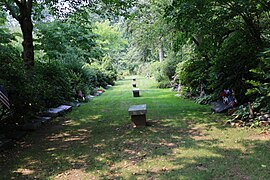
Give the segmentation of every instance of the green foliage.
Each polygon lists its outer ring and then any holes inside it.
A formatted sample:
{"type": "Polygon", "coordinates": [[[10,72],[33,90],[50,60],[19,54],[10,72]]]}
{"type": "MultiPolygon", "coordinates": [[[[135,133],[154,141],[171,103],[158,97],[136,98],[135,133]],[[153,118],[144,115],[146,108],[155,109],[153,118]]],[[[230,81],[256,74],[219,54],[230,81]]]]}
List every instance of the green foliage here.
{"type": "Polygon", "coordinates": [[[177,64],[182,60],[180,56],[179,55],[177,56],[174,52],[170,52],[166,58],[164,59],[163,64],[163,68],[162,66],[165,75],[170,79],[173,79],[173,77],[176,73],[177,64]]]}
{"type": "Polygon", "coordinates": [[[245,93],[250,86],[244,81],[247,79],[251,79],[252,76],[249,70],[256,66],[258,64],[256,54],[257,50],[255,44],[249,40],[251,38],[244,32],[235,32],[230,35],[222,44],[220,49],[215,58],[213,59],[211,68],[210,69],[211,73],[210,82],[211,82],[210,86],[216,94],[219,94],[220,90],[225,89],[234,89],[237,95],[237,98],[241,103],[244,99],[245,93]]]}
{"type": "Polygon", "coordinates": [[[23,65],[20,61],[19,56],[20,54],[16,49],[9,45],[1,45],[0,48],[0,70],[1,74],[0,79],[0,84],[4,86],[6,88],[11,104],[11,108],[10,113],[15,114],[17,111],[19,118],[22,113],[24,108],[17,108],[24,105],[25,104],[20,102],[25,102],[24,98],[28,99],[26,98],[24,94],[26,90],[25,85],[27,84],[27,80],[25,77],[25,73],[23,69],[23,65]]]}
{"type": "Polygon", "coordinates": [[[167,88],[171,87],[171,79],[169,78],[172,78],[170,73],[172,72],[174,67],[172,67],[173,62],[168,60],[169,61],[159,62],[155,62],[150,64],[149,69],[149,74],[147,74],[147,76],[151,76],[155,78],[155,79],[158,83],[157,82],[157,87],[162,88],[167,88]]]}
{"type": "Polygon", "coordinates": [[[98,79],[99,83],[97,87],[102,86],[100,87],[106,88],[106,87],[108,84],[113,85],[117,79],[118,75],[117,76],[117,72],[115,68],[110,61],[110,59],[108,59],[106,60],[102,64],[96,63],[94,63],[92,64],[96,71],[98,76],[98,79]]]}
{"type": "Polygon", "coordinates": [[[212,95],[205,95],[201,97],[197,97],[195,100],[196,103],[201,104],[205,104],[203,105],[210,104],[212,102],[213,102],[214,99],[212,95]]]}
{"type": "Polygon", "coordinates": [[[247,120],[249,116],[250,112],[249,114],[249,109],[247,105],[240,105],[234,113],[234,115],[237,119],[241,119],[243,122],[243,120],[247,120]]]}
{"type": "Polygon", "coordinates": [[[267,48],[259,54],[260,60],[259,65],[254,69],[249,70],[255,75],[255,80],[251,80],[247,81],[248,83],[252,85],[252,88],[248,89],[247,93],[254,101],[255,110],[264,112],[269,111],[270,107],[270,82],[269,84],[270,78],[270,72],[269,74],[270,66],[270,49],[268,48],[267,48]]]}
{"type": "Polygon", "coordinates": [[[133,18],[127,21],[127,30],[131,36],[130,41],[130,45],[129,52],[131,53],[132,59],[136,58],[136,61],[144,62],[152,62],[158,60],[162,61],[163,59],[158,54],[159,51],[164,52],[164,56],[168,48],[169,51],[171,44],[171,40],[174,39],[174,33],[173,28],[170,23],[165,21],[164,16],[164,9],[163,9],[166,4],[161,1],[150,1],[139,1],[138,6],[131,11],[133,18]]]}
{"type": "MultiPolygon", "coordinates": [[[[86,75],[87,71],[83,71],[87,68],[83,68],[83,64],[82,63],[74,62],[75,63],[70,63],[66,65],[66,67],[68,72],[68,76],[71,83],[72,88],[74,92],[74,93],[78,94],[79,91],[81,91],[85,94],[88,90],[84,88],[86,88],[88,84],[87,77],[86,75]]],[[[95,83],[95,78],[97,77],[92,77],[95,83]]],[[[89,75],[91,74],[88,71],[89,75]]],[[[90,85],[89,89],[91,87],[90,85]]]]}
{"type": "Polygon", "coordinates": [[[53,63],[38,63],[35,67],[35,73],[33,81],[37,81],[33,84],[33,89],[35,93],[36,100],[36,104],[39,104],[44,103],[43,106],[47,108],[52,107],[54,107],[60,104],[70,100],[72,93],[71,83],[68,78],[68,75],[67,70],[62,64],[55,62],[51,62],[53,63]]]}
{"type": "Polygon", "coordinates": [[[103,53],[112,55],[121,51],[127,46],[127,40],[122,37],[123,36],[123,32],[119,31],[119,27],[116,25],[118,24],[110,25],[110,22],[107,20],[103,22],[96,22],[93,31],[98,37],[96,43],[97,41],[98,47],[99,45],[103,52],[103,53]]]}
{"type": "MultiPolygon", "coordinates": [[[[6,87],[9,97],[11,104],[11,111],[13,115],[14,120],[20,122],[25,120],[46,108],[54,107],[69,100],[71,96],[71,88],[66,71],[60,64],[51,63],[43,64],[37,62],[35,68],[29,72],[25,72],[21,60],[16,58],[6,61],[1,61],[1,72],[3,72],[1,75],[0,83],[6,87]]],[[[19,57],[18,53],[15,57],[19,57]]]]}
{"type": "MultiPolygon", "coordinates": [[[[176,29],[175,36],[178,41],[172,41],[174,49],[178,52],[181,46],[189,43],[187,39],[193,40],[195,46],[192,52],[191,58],[182,57],[182,61],[178,68],[179,77],[181,82],[191,87],[191,89],[197,89],[201,80],[205,81],[208,92],[217,94],[224,88],[234,88],[238,95],[238,99],[242,102],[245,98],[245,92],[251,86],[244,81],[253,79],[249,70],[254,68],[258,63],[256,55],[258,51],[264,44],[267,40],[268,34],[262,35],[269,26],[265,24],[265,20],[269,19],[268,10],[264,8],[269,6],[263,1],[220,1],[218,2],[210,0],[198,0],[190,1],[184,0],[182,1],[173,1],[167,4],[165,10],[166,18],[170,23],[174,23],[176,29]]],[[[182,51],[182,55],[188,54],[182,51]]]]}
{"type": "Polygon", "coordinates": [[[157,82],[161,82],[166,76],[163,70],[163,63],[161,62],[153,62],[155,63],[151,63],[149,69],[150,76],[153,76],[157,82]]]}
{"type": "MultiPolygon", "coordinates": [[[[146,69],[147,73],[144,74],[147,76],[151,76],[155,78],[158,83],[158,87],[162,88],[166,88],[171,87],[171,80],[172,80],[176,70],[177,65],[181,59],[173,54],[171,54],[163,60],[165,61],[159,62],[154,62],[150,64],[149,62],[148,66],[149,64],[149,68],[147,67],[143,67],[146,69]]],[[[175,83],[177,83],[176,81],[175,83]]]]}
{"type": "Polygon", "coordinates": [[[95,38],[96,40],[96,35],[92,31],[92,26],[91,21],[85,20],[89,17],[79,17],[76,13],[74,15],[64,20],[55,20],[51,22],[43,23],[38,24],[37,29],[38,40],[37,49],[44,51],[49,59],[61,60],[66,61],[71,60],[76,58],[80,61],[90,62],[99,55],[99,51],[96,47],[95,38]]]}
{"type": "Polygon", "coordinates": [[[114,23],[107,20],[99,22],[98,22],[95,23],[95,27],[93,31],[97,36],[96,42],[97,46],[100,50],[101,53],[100,56],[96,59],[100,62],[97,62],[103,65],[102,69],[103,69],[107,79],[106,81],[110,84],[114,84],[114,82],[117,78],[117,74],[116,71],[120,71],[128,67],[125,58],[127,46],[128,43],[126,38],[124,38],[124,35],[123,28],[121,28],[120,23],[114,23]]]}
{"type": "Polygon", "coordinates": [[[74,97],[79,99],[82,97],[78,97],[79,90],[80,92],[81,90],[84,96],[91,94],[93,94],[96,87],[102,87],[104,88],[109,84],[108,79],[106,75],[106,72],[101,70],[100,69],[97,65],[93,64],[91,65],[87,63],[86,64],[78,63],[73,63],[71,64],[67,64],[66,67],[68,71],[69,80],[70,80],[74,94],[75,92],[74,97]]]}
{"type": "Polygon", "coordinates": [[[160,88],[170,88],[171,86],[170,80],[169,79],[165,79],[165,78],[161,80],[157,83],[157,87],[160,88]]]}
{"type": "Polygon", "coordinates": [[[179,78],[180,84],[184,85],[190,88],[192,94],[197,94],[197,96],[200,92],[200,88],[202,81],[204,84],[209,76],[209,63],[206,59],[199,56],[196,57],[194,53],[193,55],[188,58],[177,65],[176,74],[177,74],[179,78]]]}

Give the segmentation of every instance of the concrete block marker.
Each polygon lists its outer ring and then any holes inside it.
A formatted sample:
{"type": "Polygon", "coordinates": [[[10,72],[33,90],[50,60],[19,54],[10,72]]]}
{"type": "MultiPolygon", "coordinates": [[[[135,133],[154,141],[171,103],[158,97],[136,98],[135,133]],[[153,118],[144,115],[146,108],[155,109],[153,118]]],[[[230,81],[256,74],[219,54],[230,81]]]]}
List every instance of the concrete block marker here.
{"type": "Polygon", "coordinates": [[[133,91],[133,97],[140,97],[140,95],[139,88],[134,88],[133,91]]]}
{"type": "Polygon", "coordinates": [[[132,122],[135,128],[136,127],[141,126],[145,126],[147,125],[146,120],[146,112],[147,114],[146,104],[141,104],[139,105],[134,105],[129,107],[128,112],[131,117],[132,122]]]}

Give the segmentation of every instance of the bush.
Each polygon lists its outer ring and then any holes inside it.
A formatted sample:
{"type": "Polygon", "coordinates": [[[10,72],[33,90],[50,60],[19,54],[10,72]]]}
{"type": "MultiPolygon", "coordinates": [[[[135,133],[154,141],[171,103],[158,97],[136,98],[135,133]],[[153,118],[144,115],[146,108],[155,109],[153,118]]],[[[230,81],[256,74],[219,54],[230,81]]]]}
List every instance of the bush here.
{"type": "MultiPolygon", "coordinates": [[[[70,99],[71,92],[71,88],[65,68],[59,64],[53,63],[43,63],[37,62],[34,68],[26,72],[23,65],[22,60],[16,57],[20,57],[18,52],[13,55],[15,56],[10,56],[10,54],[1,60],[0,72],[2,72],[0,80],[0,84],[4,85],[8,93],[11,105],[11,109],[10,110],[14,123],[18,123],[20,124],[27,120],[31,119],[31,116],[35,115],[40,112],[45,108],[56,106],[70,99]]],[[[5,57],[3,53],[0,57],[5,57]]]]}
{"type": "Polygon", "coordinates": [[[209,86],[213,89],[215,94],[219,94],[220,90],[225,89],[233,89],[237,94],[237,98],[240,103],[246,102],[246,98],[245,93],[251,86],[245,81],[249,79],[253,79],[253,74],[249,71],[258,65],[258,58],[256,57],[257,51],[256,44],[250,40],[248,33],[238,31],[231,34],[222,44],[218,52],[215,57],[212,61],[212,65],[210,69],[211,75],[209,80],[210,82],[209,86]]]}
{"type": "Polygon", "coordinates": [[[68,75],[67,70],[62,64],[56,62],[50,63],[41,63],[37,62],[35,68],[36,72],[36,76],[33,80],[34,84],[33,85],[33,89],[35,89],[35,91],[39,90],[39,92],[35,92],[36,96],[39,96],[37,100],[39,104],[44,103],[44,105],[43,106],[47,108],[56,106],[67,101],[71,101],[72,90],[71,83],[68,75]]]}
{"type": "Polygon", "coordinates": [[[186,86],[189,87],[192,94],[199,94],[200,87],[202,82],[206,82],[206,78],[207,79],[209,73],[207,71],[208,67],[205,59],[203,58],[199,58],[194,57],[194,59],[189,59],[191,60],[184,61],[178,64],[176,71],[176,73],[179,79],[180,83],[181,84],[186,86]]]}
{"type": "Polygon", "coordinates": [[[165,76],[167,76],[170,80],[175,75],[176,71],[177,65],[181,60],[176,54],[171,52],[172,53],[169,53],[168,57],[165,58],[162,66],[163,71],[165,76]]]}
{"type": "Polygon", "coordinates": [[[201,104],[205,104],[203,105],[210,104],[212,101],[213,103],[213,96],[211,95],[204,95],[204,96],[196,98],[195,101],[196,103],[201,104]]]}
{"type": "Polygon", "coordinates": [[[167,84],[166,81],[170,82],[170,81],[169,77],[165,74],[164,69],[164,62],[155,62],[151,64],[150,65],[150,69],[149,67],[150,75],[151,76],[153,76],[157,82],[164,82],[161,84],[165,84],[163,83],[167,84]]]}
{"type": "Polygon", "coordinates": [[[167,80],[165,79],[163,80],[159,82],[158,81],[157,87],[160,88],[170,88],[171,86],[170,81],[168,78],[167,80]]]}
{"type": "Polygon", "coordinates": [[[98,84],[98,78],[96,70],[92,68],[89,64],[86,64],[75,62],[73,63],[66,64],[66,66],[68,74],[69,81],[71,82],[71,86],[73,91],[73,97],[76,99],[82,99],[80,93],[81,91],[83,95],[88,95],[92,93],[94,89],[98,84]]]}
{"type": "Polygon", "coordinates": [[[26,78],[26,74],[23,68],[23,64],[20,58],[17,58],[21,56],[20,55],[19,53],[16,49],[11,46],[0,46],[0,70],[1,74],[0,79],[0,84],[4,86],[6,89],[8,93],[9,101],[10,99],[11,108],[9,111],[9,113],[15,116],[17,116],[15,119],[19,118],[23,116],[23,112],[28,110],[24,107],[29,103],[25,102],[32,97],[28,95],[27,89],[28,81],[30,81],[26,78]]]}

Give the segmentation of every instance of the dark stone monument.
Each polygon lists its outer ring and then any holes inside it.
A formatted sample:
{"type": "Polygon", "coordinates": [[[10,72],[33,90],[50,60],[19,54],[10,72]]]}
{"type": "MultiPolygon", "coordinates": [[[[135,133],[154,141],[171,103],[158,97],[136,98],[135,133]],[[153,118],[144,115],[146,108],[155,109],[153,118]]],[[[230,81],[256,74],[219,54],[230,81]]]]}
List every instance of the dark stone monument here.
{"type": "Polygon", "coordinates": [[[133,97],[140,97],[139,88],[134,88],[133,91],[133,97]]]}

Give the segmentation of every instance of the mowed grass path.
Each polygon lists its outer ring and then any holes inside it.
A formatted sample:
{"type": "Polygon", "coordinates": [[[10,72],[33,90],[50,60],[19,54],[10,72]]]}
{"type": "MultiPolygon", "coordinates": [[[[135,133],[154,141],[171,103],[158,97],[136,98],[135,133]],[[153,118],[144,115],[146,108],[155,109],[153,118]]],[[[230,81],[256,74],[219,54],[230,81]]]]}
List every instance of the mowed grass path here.
{"type": "Polygon", "coordinates": [[[131,77],[117,82],[117,84],[102,95],[74,110],[64,117],[56,119],[53,123],[27,136],[18,146],[9,151],[1,152],[0,163],[0,179],[270,179],[270,145],[269,136],[265,134],[260,134],[258,130],[243,128],[234,128],[224,125],[223,121],[225,117],[211,113],[209,106],[204,106],[196,104],[191,101],[174,96],[175,92],[165,89],[156,89],[154,80],[137,78],[137,84],[140,89],[141,97],[136,98],[132,97],[131,77]],[[132,128],[130,118],[127,111],[129,106],[136,104],[147,104],[147,119],[151,124],[151,126],[139,128],[132,128]]]}

